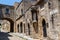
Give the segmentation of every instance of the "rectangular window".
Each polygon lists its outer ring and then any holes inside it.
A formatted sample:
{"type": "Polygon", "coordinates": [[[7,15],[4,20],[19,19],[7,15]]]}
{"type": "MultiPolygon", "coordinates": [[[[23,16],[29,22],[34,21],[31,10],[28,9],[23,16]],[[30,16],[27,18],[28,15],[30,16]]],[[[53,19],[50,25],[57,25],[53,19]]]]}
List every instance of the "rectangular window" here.
{"type": "Polygon", "coordinates": [[[6,8],[6,14],[9,14],[9,10],[10,9],[6,8]]]}

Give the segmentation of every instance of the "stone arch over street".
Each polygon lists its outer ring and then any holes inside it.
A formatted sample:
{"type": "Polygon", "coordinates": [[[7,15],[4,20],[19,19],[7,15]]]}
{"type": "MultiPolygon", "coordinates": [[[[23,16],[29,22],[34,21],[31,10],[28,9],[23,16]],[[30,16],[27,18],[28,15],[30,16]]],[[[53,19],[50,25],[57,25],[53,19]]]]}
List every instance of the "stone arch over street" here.
{"type": "Polygon", "coordinates": [[[14,21],[12,19],[8,18],[2,18],[2,20],[6,20],[10,22],[10,32],[14,32],[14,21]]]}

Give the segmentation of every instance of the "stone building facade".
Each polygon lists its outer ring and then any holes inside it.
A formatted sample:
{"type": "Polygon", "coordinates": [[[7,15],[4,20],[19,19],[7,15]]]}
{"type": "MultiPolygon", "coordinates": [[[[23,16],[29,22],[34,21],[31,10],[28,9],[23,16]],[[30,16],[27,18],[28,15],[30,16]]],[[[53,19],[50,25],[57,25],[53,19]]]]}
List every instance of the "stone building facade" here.
{"type": "Polygon", "coordinates": [[[34,38],[42,40],[60,40],[60,0],[23,0],[19,3],[15,2],[14,6],[2,5],[0,5],[0,11],[1,15],[0,16],[0,20],[2,20],[2,22],[1,21],[0,23],[2,23],[2,27],[3,27],[4,30],[9,30],[6,32],[13,32],[13,31],[18,33],[22,33],[23,34],[31,37],[34,38]],[[6,13],[6,10],[8,12],[9,11],[9,13],[6,13]],[[10,9],[10,11],[8,10],[10,9]]]}
{"type": "Polygon", "coordinates": [[[28,0],[23,0],[22,2],[21,0],[21,4],[20,2],[16,8],[15,8],[17,16],[16,19],[17,19],[16,22],[16,26],[15,30],[16,28],[15,32],[22,33],[28,36],[39,39],[44,40],[60,40],[60,29],[59,31],[60,27],[60,10],[59,12],[60,8],[60,4],[59,6],[60,0],[30,0],[32,1],[28,0]]]}

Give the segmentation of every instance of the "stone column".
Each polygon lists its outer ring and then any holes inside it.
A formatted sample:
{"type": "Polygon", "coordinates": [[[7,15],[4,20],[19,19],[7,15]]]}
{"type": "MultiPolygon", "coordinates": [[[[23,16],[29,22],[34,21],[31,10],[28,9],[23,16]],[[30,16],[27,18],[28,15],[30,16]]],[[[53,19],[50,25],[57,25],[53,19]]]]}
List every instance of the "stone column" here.
{"type": "Polygon", "coordinates": [[[22,24],[23,26],[22,25],[23,30],[22,28],[23,31],[23,35],[24,33],[24,23],[22,24]]]}
{"type": "Polygon", "coordinates": [[[16,20],[14,23],[14,31],[15,33],[17,29],[16,28],[16,20]]]}
{"type": "Polygon", "coordinates": [[[28,27],[26,22],[26,35],[28,35],[28,27]]]}

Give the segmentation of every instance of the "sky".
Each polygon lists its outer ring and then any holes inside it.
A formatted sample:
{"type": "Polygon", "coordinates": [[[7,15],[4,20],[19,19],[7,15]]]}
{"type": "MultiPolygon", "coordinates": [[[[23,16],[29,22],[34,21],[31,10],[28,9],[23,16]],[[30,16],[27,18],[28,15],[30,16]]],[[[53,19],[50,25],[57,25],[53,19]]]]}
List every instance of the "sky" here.
{"type": "Polygon", "coordinates": [[[0,4],[10,5],[14,5],[15,2],[20,2],[22,0],[0,0],[0,4]]]}

